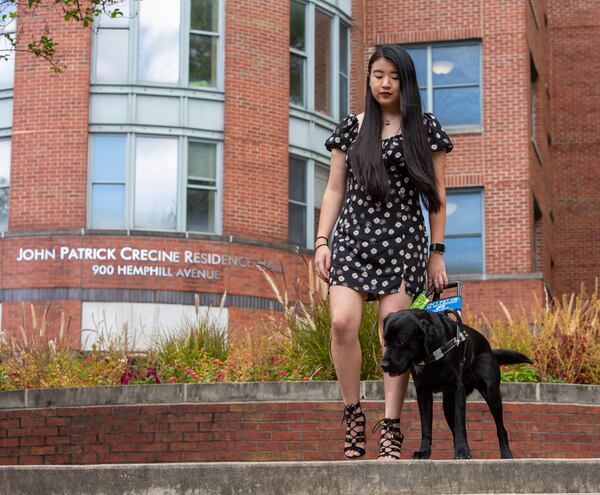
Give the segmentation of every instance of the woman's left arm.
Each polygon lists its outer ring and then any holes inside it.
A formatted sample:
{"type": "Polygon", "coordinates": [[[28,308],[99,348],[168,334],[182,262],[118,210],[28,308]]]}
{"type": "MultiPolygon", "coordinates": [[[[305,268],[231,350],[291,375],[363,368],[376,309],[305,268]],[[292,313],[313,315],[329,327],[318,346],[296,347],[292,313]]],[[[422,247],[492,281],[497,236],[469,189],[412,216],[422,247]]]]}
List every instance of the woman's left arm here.
{"type": "MultiPolygon", "coordinates": [[[[429,212],[430,236],[430,243],[444,243],[446,219],[446,202],[445,179],[445,171],[446,151],[432,152],[433,161],[441,206],[437,213],[429,212]]],[[[448,282],[443,255],[443,254],[431,251],[427,266],[427,270],[429,282],[439,291],[446,287],[448,282]]]]}

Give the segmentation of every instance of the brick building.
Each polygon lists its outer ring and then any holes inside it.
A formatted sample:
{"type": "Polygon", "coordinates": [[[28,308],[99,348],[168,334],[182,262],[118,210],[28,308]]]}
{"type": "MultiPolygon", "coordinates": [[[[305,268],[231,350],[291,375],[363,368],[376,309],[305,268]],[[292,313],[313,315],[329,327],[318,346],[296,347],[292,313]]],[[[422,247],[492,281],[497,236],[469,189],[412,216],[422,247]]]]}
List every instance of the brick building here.
{"type": "Polygon", "coordinates": [[[65,330],[71,345],[89,347],[99,331],[120,332],[126,322],[141,346],[194,310],[195,299],[232,331],[253,326],[279,305],[258,265],[268,266],[294,297],[293,280],[308,277],[302,255],[309,260],[330,156],[322,144],[337,122],[349,112],[362,112],[366,61],[377,43],[398,43],[410,50],[417,68],[424,110],[435,112],[456,145],[447,162],[448,207],[447,268],[452,277],[464,280],[467,306],[493,315],[499,313],[498,299],[512,308],[533,299],[577,290],[581,281],[590,285],[600,271],[600,169],[597,165],[600,97],[594,87],[600,72],[595,44],[600,40],[597,2],[527,0],[476,2],[309,0],[238,1],[188,0],[159,0],[129,0],[122,5],[123,18],[102,18],[92,31],[64,22],[59,13],[48,9],[36,18],[22,18],[23,40],[48,25],[68,68],[62,75],[51,72],[47,64],[22,51],[0,63],[0,318],[4,332],[32,331],[50,301],[48,332],[65,330]],[[226,290],[224,311],[215,309],[226,290]]]}

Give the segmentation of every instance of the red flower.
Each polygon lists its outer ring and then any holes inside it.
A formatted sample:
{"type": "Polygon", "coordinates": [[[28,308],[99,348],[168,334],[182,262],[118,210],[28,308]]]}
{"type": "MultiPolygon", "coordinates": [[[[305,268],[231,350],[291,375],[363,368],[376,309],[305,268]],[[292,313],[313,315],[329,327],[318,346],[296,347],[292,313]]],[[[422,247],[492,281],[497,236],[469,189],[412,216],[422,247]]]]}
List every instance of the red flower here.
{"type": "Polygon", "coordinates": [[[172,383],[176,382],[177,380],[178,379],[174,376],[171,377],[167,380],[172,383]]]}
{"type": "Polygon", "coordinates": [[[155,368],[147,368],[146,378],[153,377],[156,384],[160,384],[161,382],[160,378],[159,377],[155,368]]]}

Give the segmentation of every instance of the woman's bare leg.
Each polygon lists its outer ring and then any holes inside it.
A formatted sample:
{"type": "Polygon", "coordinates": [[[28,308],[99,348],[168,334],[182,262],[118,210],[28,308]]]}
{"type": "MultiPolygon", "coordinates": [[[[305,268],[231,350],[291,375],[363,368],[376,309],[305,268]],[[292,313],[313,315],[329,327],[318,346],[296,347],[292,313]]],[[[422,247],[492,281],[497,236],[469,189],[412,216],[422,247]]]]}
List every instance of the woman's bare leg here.
{"type": "MultiPolygon", "coordinates": [[[[400,418],[406,394],[409,376],[409,371],[401,375],[393,377],[384,372],[385,415],[386,418],[400,418]]],[[[408,308],[412,302],[413,297],[405,293],[404,282],[402,284],[399,293],[390,294],[381,296],[379,306],[379,333],[382,349],[384,349],[383,334],[383,321],[387,315],[393,312],[408,308]]]]}
{"type": "MultiPolygon", "coordinates": [[[[343,400],[345,405],[354,404],[360,400],[360,376],[362,356],[358,335],[362,316],[363,305],[366,295],[344,286],[331,285],[329,290],[330,294],[331,322],[331,348],[333,361],[343,400]]],[[[359,442],[355,445],[364,449],[364,442],[359,442]]],[[[358,453],[349,452],[349,456],[358,456],[358,453]]],[[[351,445],[346,442],[346,446],[351,445]]]]}

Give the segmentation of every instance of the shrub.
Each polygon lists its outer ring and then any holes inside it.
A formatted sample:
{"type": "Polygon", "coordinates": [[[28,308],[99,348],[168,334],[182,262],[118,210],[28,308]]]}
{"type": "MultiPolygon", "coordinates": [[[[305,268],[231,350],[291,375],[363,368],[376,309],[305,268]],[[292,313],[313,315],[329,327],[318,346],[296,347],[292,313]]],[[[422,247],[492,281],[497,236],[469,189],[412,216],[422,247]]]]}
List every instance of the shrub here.
{"type": "Polygon", "coordinates": [[[494,346],[517,350],[533,358],[537,381],[575,383],[600,384],[600,303],[597,279],[593,291],[589,296],[582,284],[579,294],[564,295],[560,298],[545,302],[543,306],[533,312],[533,317],[524,314],[514,317],[503,304],[506,321],[494,323],[491,336],[494,346]]]}
{"type": "MultiPolygon", "coordinates": [[[[276,298],[284,310],[284,323],[283,327],[274,320],[271,320],[271,328],[286,338],[289,343],[288,347],[290,366],[295,368],[296,372],[317,380],[328,380],[337,379],[331,355],[331,324],[329,299],[327,295],[327,285],[314,274],[312,262],[307,260],[301,255],[308,272],[308,299],[306,303],[302,303],[300,281],[295,281],[294,288],[296,297],[294,302],[290,302],[285,274],[282,266],[283,283],[278,286],[274,272],[266,268],[258,267],[264,274],[276,298]]],[[[361,379],[380,379],[382,375],[379,365],[381,350],[377,326],[377,304],[369,302],[364,305],[359,335],[363,357],[361,372],[361,379]]]]}

